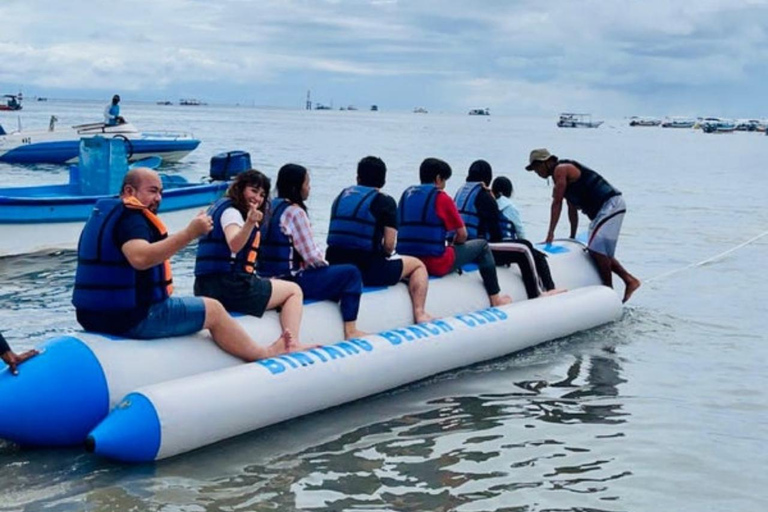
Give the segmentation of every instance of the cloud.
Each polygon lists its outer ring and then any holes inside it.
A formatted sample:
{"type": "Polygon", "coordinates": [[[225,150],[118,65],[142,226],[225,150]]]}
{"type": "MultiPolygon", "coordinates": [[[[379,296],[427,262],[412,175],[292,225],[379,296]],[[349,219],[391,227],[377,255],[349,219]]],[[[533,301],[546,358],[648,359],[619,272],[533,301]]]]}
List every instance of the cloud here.
{"type": "Polygon", "coordinates": [[[229,0],[135,0],[97,9],[90,0],[70,0],[64,10],[53,0],[6,0],[0,4],[0,19],[12,20],[0,34],[0,86],[43,90],[51,96],[58,90],[85,97],[118,87],[154,98],[159,90],[186,89],[209,83],[220,101],[227,101],[247,83],[257,92],[281,102],[286,88],[321,87],[331,96],[356,91],[408,109],[421,98],[398,98],[396,94],[429,89],[436,108],[464,108],[469,104],[494,107],[499,112],[550,113],[557,105],[582,103],[589,108],[612,108],[620,116],[640,103],[662,109],[681,91],[707,104],[702,107],[711,110],[723,104],[722,87],[739,96],[743,109],[748,109],[755,83],[766,83],[768,4],[767,0],[646,0],[522,1],[482,0],[475,2],[452,0],[387,1],[229,0]]]}

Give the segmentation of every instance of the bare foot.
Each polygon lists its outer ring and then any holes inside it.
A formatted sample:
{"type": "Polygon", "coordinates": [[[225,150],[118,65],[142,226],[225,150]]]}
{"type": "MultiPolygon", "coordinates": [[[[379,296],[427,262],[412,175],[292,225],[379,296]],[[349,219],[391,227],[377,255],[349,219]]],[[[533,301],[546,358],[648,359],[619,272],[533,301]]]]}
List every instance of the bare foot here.
{"type": "Polygon", "coordinates": [[[356,329],[345,329],[345,339],[360,338],[368,335],[368,333],[359,330],[355,328],[356,329]]]}
{"type": "Polygon", "coordinates": [[[424,311],[420,311],[422,312],[416,313],[414,315],[414,320],[416,324],[429,322],[435,319],[434,318],[434,317],[424,311]]]}
{"type": "Polygon", "coordinates": [[[297,344],[295,339],[290,330],[284,329],[279,337],[267,348],[268,357],[271,357],[294,351],[293,347],[297,344]]]}
{"type": "Polygon", "coordinates": [[[633,277],[631,277],[625,285],[625,291],[622,303],[626,303],[634,292],[641,286],[641,281],[633,277]]]}
{"type": "Polygon", "coordinates": [[[490,297],[491,306],[496,307],[506,305],[512,303],[512,298],[508,295],[497,294],[490,297]]]}
{"type": "Polygon", "coordinates": [[[548,296],[560,294],[569,291],[566,289],[561,289],[558,288],[546,291],[545,291],[540,294],[541,297],[546,296],[548,296]]]}

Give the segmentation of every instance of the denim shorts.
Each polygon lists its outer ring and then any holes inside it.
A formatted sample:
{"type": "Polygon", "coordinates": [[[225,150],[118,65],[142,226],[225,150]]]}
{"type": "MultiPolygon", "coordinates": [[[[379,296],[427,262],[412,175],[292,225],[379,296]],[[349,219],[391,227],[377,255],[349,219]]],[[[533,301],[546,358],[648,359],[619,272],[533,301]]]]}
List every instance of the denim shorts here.
{"type": "Polygon", "coordinates": [[[145,319],[122,335],[129,338],[151,339],[187,335],[197,332],[203,329],[206,311],[204,302],[201,297],[170,297],[164,301],[151,305],[145,319]]]}

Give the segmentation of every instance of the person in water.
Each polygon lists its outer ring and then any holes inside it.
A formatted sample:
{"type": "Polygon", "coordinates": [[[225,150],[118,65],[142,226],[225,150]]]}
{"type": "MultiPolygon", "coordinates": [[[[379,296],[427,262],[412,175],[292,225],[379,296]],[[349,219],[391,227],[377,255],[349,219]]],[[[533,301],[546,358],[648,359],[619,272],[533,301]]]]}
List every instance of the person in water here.
{"type": "Polygon", "coordinates": [[[310,195],[310,175],[305,167],[295,164],[287,164],[279,169],[276,186],[277,198],[273,200],[269,220],[262,228],[261,248],[259,252],[257,272],[263,277],[291,280],[300,286],[306,299],[314,300],[331,300],[339,302],[344,326],[344,337],[347,339],[366,335],[356,328],[362,290],[362,277],[357,267],[347,264],[330,266],[324,258],[323,253],[314,241],[305,202],[310,195]]]}
{"type": "Polygon", "coordinates": [[[397,238],[397,205],[394,199],[380,191],[386,180],[386,165],[379,157],[368,156],[360,160],[357,167],[357,185],[345,188],[333,202],[327,243],[326,258],[332,264],[352,264],[360,269],[364,286],[387,287],[407,279],[412,305],[414,323],[429,322],[433,318],[424,311],[428,286],[428,274],[424,263],[414,256],[393,256],[397,238]]]}
{"type": "Polygon", "coordinates": [[[256,273],[257,256],[261,238],[260,225],[264,218],[271,186],[269,178],[257,170],[250,169],[237,175],[224,196],[207,210],[214,223],[213,230],[199,240],[195,268],[194,295],[218,299],[227,310],[260,317],[268,310],[280,308],[280,321],[283,329],[288,330],[298,340],[303,309],[303,293],[297,283],[276,279],[261,279],[256,273]]]}
{"type": "Polygon", "coordinates": [[[16,354],[11,348],[1,333],[0,334],[0,358],[7,364],[12,375],[17,376],[19,373],[18,366],[40,353],[36,349],[29,350],[20,354],[16,354]]]}
{"type": "Polygon", "coordinates": [[[427,158],[420,165],[420,185],[412,186],[403,192],[398,208],[399,224],[398,249],[400,253],[415,256],[423,261],[430,275],[442,276],[459,269],[466,264],[476,262],[492,307],[511,303],[511,297],[500,293],[496,268],[488,243],[485,239],[467,240],[467,229],[453,200],[444,191],[447,180],[452,176],[452,170],[446,162],[435,158],[427,158]],[[453,234],[452,240],[447,242],[449,232],[453,234]]]}
{"type": "Polygon", "coordinates": [[[262,347],[251,339],[241,325],[230,316],[218,300],[202,297],[177,297],[172,295],[173,283],[169,258],[190,243],[213,229],[213,219],[202,211],[181,231],[169,235],[161,220],[156,214],[162,198],[162,181],[156,172],[147,168],[135,168],[125,175],[119,198],[102,199],[97,202],[80,236],[73,300],[78,322],[87,330],[130,338],[149,339],[188,335],[207,328],[218,346],[227,352],[246,361],[252,361],[299,349],[291,332],[285,330],[278,339],[268,347],[262,347]]]}
{"type": "MultiPolygon", "coordinates": [[[[541,255],[543,262],[537,261],[532,245],[515,239],[514,235],[505,219],[501,214],[497,202],[489,188],[492,177],[492,167],[486,160],[476,160],[469,167],[466,183],[456,192],[455,201],[459,212],[467,228],[468,239],[485,239],[492,243],[506,242],[504,249],[491,247],[491,251],[497,265],[507,266],[515,264],[519,267],[528,299],[536,298],[543,293],[539,283],[540,271],[549,276],[549,284],[551,284],[551,278],[545,258],[541,255]]],[[[554,284],[550,287],[544,286],[544,291],[554,290],[554,284]]]]}
{"type": "Polygon", "coordinates": [[[612,288],[612,273],[616,273],[625,284],[624,302],[626,302],[641,285],[640,281],[626,270],[614,256],[626,208],[621,192],[608,183],[600,174],[578,162],[573,160],[560,159],[545,148],[531,150],[529,157],[529,163],[526,168],[544,179],[552,178],[554,182],[549,227],[545,242],[549,243],[553,242],[556,227],[560,218],[563,200],[567,200],[570,225],[570,237],[575,238],[578,226],[578,210],[582,211],[591,221],[589,228],[588,251],[596,263],[603,284],[612,288]]]}
{"type": "Polygon", "coordinates": [[[104,112],[104,121],[107,126],[115,126],[119,124],[123,124],[127,121],[120,115],[120,108],[119,104],[120,100],[120,96],[116,94],[113,97],[111,103],[106,106],[104,112]]]}

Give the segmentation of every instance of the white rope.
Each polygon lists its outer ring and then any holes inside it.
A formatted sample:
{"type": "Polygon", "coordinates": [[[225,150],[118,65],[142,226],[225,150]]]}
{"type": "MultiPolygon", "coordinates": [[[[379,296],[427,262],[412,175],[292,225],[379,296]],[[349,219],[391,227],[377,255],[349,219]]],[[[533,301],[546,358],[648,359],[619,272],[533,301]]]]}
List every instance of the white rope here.
{"type": "Polygon", "coordinates": [[[649,283],[693,268],[702,266],[716,261],[723,258],[728,255],[768,235],[768,230],[742,243],[723,252],[699,262],[693,263],[677,269],[669,271],[648,279],[644,279],[644,283],[649,283]]]}

